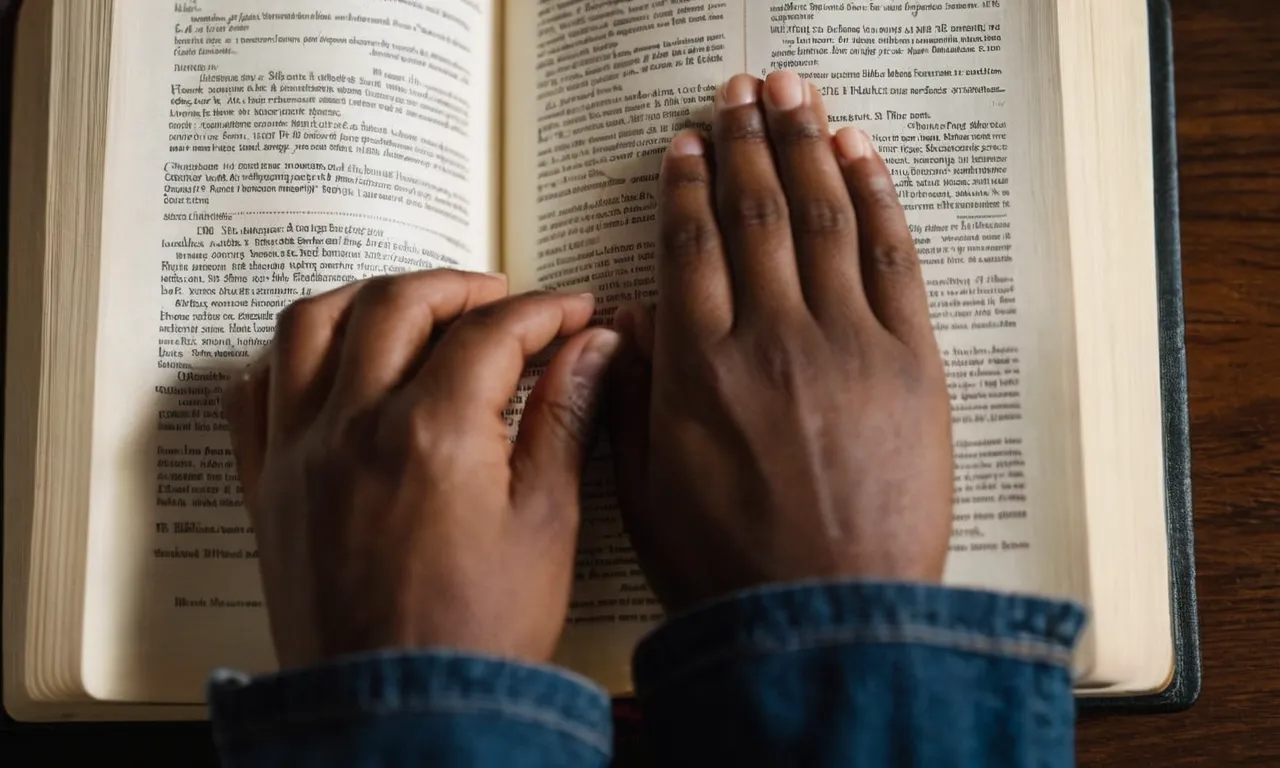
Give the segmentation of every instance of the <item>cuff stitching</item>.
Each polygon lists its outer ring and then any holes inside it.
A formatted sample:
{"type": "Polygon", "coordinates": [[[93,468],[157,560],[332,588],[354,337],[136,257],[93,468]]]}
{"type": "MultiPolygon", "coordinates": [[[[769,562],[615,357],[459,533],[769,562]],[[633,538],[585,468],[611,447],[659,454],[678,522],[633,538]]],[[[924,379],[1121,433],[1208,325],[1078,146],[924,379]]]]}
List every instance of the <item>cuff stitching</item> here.
{"type": "Polygon", "coordinates": [[[498,715],[532,725],[543,727],[579,741],[607,756],[612,752],[611,744],[596,731],[541,708],[510,704],[497,701],[478,701],[454,697],[438,697],[427,701],[412,701],[394,705],[386,703],[363,704],[356,711],[341,713],[315,712],[278,717],[269,722],[242,722],[227,730],[219,740],[229,744],[273,737],[275,728],[308,725],[348,722],[360,719],[420,715],[498,715]]]}
{"type": "Polygon", "coordinates": [[[835,628],[816,631],[801,632],[783,640],[764,638],[753,639],[743,646],[706,653],[672,669],[643,693],[647,697],[716,665],[778,653],[794,653],[856,643],[873,644],[913,644],[1035,663],[1048,664],[1065,668],[1070,666],[1073,656],[1071,650],[1053,642],[1028,638],[1007,638],[914,624],[893,626],[835,628]]]}

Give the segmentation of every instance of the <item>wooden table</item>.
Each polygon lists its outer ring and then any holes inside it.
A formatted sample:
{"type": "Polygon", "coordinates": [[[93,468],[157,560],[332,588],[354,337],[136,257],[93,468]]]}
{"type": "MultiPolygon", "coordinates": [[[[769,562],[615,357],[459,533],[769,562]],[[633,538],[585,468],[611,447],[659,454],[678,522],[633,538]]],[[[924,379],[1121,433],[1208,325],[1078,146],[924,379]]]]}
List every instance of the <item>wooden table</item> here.
{"type": "Polygon", "coordinates": [[[1096,717],[1079,724],[1080,765],[1223,766],[1280,765],[1280,3],[1275,0],[1173,0],[1182,184],[1182,223],[1188,338],[1193,478],[1205,686],[1199,703],[1188,713],[1159,717],[1096,717]]]}

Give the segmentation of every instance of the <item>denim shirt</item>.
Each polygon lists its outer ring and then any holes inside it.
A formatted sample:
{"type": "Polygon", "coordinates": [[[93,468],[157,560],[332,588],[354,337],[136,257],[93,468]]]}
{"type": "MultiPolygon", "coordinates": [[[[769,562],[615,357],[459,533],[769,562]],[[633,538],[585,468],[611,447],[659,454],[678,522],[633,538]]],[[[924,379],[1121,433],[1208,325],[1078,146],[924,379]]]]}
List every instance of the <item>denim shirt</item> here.
{"type": "MultiPolygon", "coordinates": [[[[1085,617],[1076,606],[1040,599],[918,585],[825,582],[760,589],[734,596],[670,620],[646,638],[635,652],[632,673],[649,753],[656,765],[795,766],[1074,766],[1074,708],[1070,663],[1085,617]]],[[[610,765],[614,755],[610,699],[597,685],[568,671],[443,650],[375,654],[338,660],[315,668],[252,679],[233,673],[218,673],[210,683],[209,698],[216,740],[226,766],[348,766],[593,767],[610,765]]]]}

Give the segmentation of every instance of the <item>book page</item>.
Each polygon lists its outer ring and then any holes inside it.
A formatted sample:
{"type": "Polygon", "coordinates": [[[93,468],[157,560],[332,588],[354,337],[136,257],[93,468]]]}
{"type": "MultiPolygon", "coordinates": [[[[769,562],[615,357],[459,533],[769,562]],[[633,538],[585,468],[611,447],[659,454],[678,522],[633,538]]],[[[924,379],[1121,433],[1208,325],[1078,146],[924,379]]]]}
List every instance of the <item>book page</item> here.
{"type": "Polygon", "coordinates": [[[255,673],[275,668],[259,584],[254,535],[245,514],[219,401],[222,385],[270,340],[278,311],[300,297],[371,275],[445,266],[482,271],[497,270],[493,82],[497,19],[490,0],[431,0],[355,3],[338,0],[194,0],[186,3],[117,3],[113,51],[95,434],[84,675],[91,696],[124,701],[200,702],[209,671],[224,665],[255,673]]]}
{"type": "MultiPolygon", "coordinates": [[[[934,318],[952,387],[957,495],[948,582],[1082,598],[1087,594],[1079,490],[1070,258],[1067,235],[1056,34],[1051,4],[985,2],[964,4],[859,2],[824,4],[683,0],[654,4],[509,2],[504,185],[507,269],[514,286],[596,291],[605,321],[621,301],[655,298],[655,182],[666,143],[682,127],[708,127],[713,90],[736,71],[795,70],[821,87],[835,127],[855,123],[870,132],[896,177],[924,268],[934,318]]],[[[637,638],[656,618],[656,607],[626,546],[603,461],[595,484],[586,487],[577,589],[564,660],[625,690],[627,656],[605,646],[637,638]]]]}
{"type": "MultiPolygon", "coordinates": [[[[1081,371],[1080,414],[1085,504],[1088,514],[1090,580],[1098,588],[1090,607],[1090,627],[1099,640],[1093,683],[1107,684],[1109,695],[1157,692],[1168,688],[1175,666],[1172,619],[1169,522],[1166,513],[1164,407],[1161,386],[1163,359],[1177,341],[1161,340],[1160,316],[1170,309],[1162,300],[1157,264],[1178,254],[1160,252],[1157,242],[1155,153],[1153,148],[1152,67],[1148,5],[1140,0],[1096,0],[1088,3],[1057,3],[1060,29],[1064,110],[1073,124],[1092,127],[1068,136],[1066,169],[1070,199],[1077,347],[1081,371]]],[[[1176,190],[1160,189],[1161,197],[1176,190]]]]}
{"type": "Polygon", "coordinates": [[[1083,522],[1078,516],[1080,487],[1070,260],[1055,19],[1049,4],[983,2],[948,11],[941,3],[853,3],[862,10],[816,11],[819,6],[773,3],[749,14],[749,70],[793,69],[821,87],[834,125],[856,124],[868,131],[892,170],[923,264],[932,314],[951,385],[955,452],[955,521],[947,578],[950,583],[1084,597],[1083,522]]]}
{"type": "MultiPolygon", "coordinates": [[[[513,289],[593,290],[600,322],[608,322],[619,304],[632,299],[655,299],[657,292],[653,261],[656,217],[656,179],[661,158],[674,131],[694,120],[709,127],[711,99],[718,84],[743,67],[743,15],[738,2],[605,3],[510,0],[506,7],[504,206],[504,258],[513,289]]],[[[585,478],[575,592],[557,660],[595,678],[617,693],[630,689],[629,648],[661,618],[661,607],[648,589],[618,517],[607,440],[602,438],[585,478]]]]}

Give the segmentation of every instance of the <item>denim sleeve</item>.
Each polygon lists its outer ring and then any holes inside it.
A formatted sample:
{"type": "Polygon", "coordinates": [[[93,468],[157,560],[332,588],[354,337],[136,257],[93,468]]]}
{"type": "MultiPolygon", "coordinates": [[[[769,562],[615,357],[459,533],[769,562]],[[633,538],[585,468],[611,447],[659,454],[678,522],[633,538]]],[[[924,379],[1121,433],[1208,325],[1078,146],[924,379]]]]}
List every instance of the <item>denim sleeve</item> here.
{"type": "Polygon", "coordinates": [[[735,596],[666,623],[641,644],[634,657],[634,674],[642,716],[657,765],[810,766],[1074,766],[1074,702],[1069,664],[1085,618],[1079,607],[1045,600],[928,586],[856,583],[824,583],[763,589],[735,596]]]}
{"type": "Polygon", "coordinates": [[[340,660],[309,669],[251,679],[233,672],[216,673],[209,685],[209,708],[222,764],[231,768],[278,766],[389,768],[395,766],[539,768],[546,766],[589,768],[609,765],[612,751],[612,724],[609,699],[603,690],[582,678],[554,668],[533,666],[445,651],[376,654],[340,660]]]}
{"type": "MultiPolygon", "coordinates": [[[[764,589],[731,597],[669,622],[644,641],[634,657],[637,691],[657,765],[885,766],[1073,765],[1074,708],[1068,663],[1083,622],[1083,612],[1069,604],[925,586],[825,583],[764,589]]],[[[209,686],[210,711],[223,764],[235,768],[283,765],[332,766],[512,766],[586,768],[610,763],[613,727],[605,692],[570,672],[445,651],[374,654],[252,680],[236,673],[218,673],[209,686]]]]}

